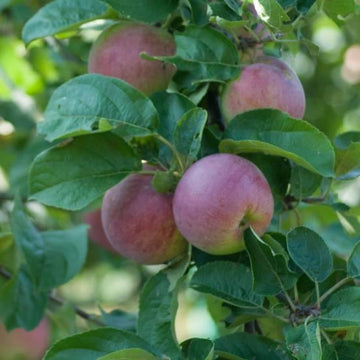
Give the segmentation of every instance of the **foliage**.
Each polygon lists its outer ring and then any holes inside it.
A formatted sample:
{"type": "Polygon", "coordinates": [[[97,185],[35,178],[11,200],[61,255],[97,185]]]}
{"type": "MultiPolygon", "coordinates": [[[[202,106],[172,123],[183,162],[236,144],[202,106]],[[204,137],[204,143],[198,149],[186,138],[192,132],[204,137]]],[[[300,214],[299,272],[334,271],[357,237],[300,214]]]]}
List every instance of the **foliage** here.
{"type": "MultiPolygon", "coordinates": [[[[0,318],[9,330],[19,327],[30,330],[35,328],[46,312],[52,320],[54,342],[44,359],[161,359],[186,360],[237,359],[301,360],[358,358],[360,321],[360,245],[359,181],[360,170],[359,80],[346,78],[343,62],[345,50],[354,43],[360,43],[360,3],[353,0],[259,0],[239,2],[235,0],[167,0],[15,1],[0,1],[0,318]],[[261,237],[248,228],[244,236],[246,251],[226,256],[213,256],[194,248],[184,257],[154,270],[139,266],[88,243],[81,214],[99,206],[104,192],[130,174],[142,172],[142,160],[158,166],[152,185],[159,192],[173,192],[178,181],[189,166],[198,159],[217,152],[233,153],[247,158],[260,168],[270,184],[275,200],[275,213],[268,232],[261,237]],[[176,55],[163,57],[142,56],[150,61],[159,60],[176,65],[177,70],[167,91],[146,96],[124,81],[97,74],[87,74],[86,61],[93,39],[107,26],[124,18],[160,25],[174,35],[176,55]],[[238,114],[226,127],[218,104],[224,85],[239,75],[243,67],[261,52],[282,58],[294,65],[304,85],[307,101],[304,120],[294,119],[279,110],[259,109],[238,114]],[[60,299],[69,295],[66,285],[80,278],[109,274],[114,268],[132,279],[133,293],[121,304],[102,308],[101,295],[87,306],[93,314],[60,299]],[[217,333],[214,339],[203,339],[193,336],[185,341],[176,333],[175,320],[180,308],[180,294],[190,290],[206,299],[217,333]],[[74,313],[85,319],[85,323],[76,322],[74,313]],[[132,305],[139,298],[138,313],[132,305]],[[249,9],[253,4],[258,16],[249,9]]],[[[81,290],[75,290],[72,299],[81,298],[81,290]]]]}

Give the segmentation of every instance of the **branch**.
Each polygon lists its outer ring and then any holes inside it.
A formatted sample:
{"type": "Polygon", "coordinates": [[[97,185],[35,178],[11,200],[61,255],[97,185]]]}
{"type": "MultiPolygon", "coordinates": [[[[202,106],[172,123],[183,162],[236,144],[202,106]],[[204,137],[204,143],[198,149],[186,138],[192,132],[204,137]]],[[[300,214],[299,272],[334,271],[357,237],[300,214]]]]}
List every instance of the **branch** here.
{"type": "MultiPolygon", "coordinates": [[[[73,309],[76,314],[80,317],[88,321],[90,321],[100,326],[105,326],[107,325],[100,320],[94,315],[90,314],[76,306],[73,306],[73,309]]],[[[50,294],[49,297],[50,301],[62,307],[65,303],[65,301],[54,294],[50,294]]],[[[0,264],[0,275],[6,279],[10,280],[12,278],[12,274],[2,266],[0,264]]]]}

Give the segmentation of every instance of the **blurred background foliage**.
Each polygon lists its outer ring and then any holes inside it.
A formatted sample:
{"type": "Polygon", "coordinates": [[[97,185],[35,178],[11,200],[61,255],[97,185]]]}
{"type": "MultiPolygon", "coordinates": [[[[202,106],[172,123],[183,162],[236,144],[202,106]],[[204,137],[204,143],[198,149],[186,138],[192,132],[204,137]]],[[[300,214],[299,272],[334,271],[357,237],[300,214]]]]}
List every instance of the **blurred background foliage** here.
{"type": "MultiPolygon", "coordinates": [[[[0,234],[9,231],[10,196],[19,191],[22,196],[27,196],[27,171],[33,158],[49,145],[36,135],[35,128],[53,91],[64,82],[86,72],[86,62],[91,43],[97,36],[103,25],[86,26],[71,36],[53,37],[34,41],[27,49],[20,38],[23,24],[48,1],[22,0],[0,0],[0,234]]],[[[309,13],[304,19],[300,19],[302,34],[318,46],[319,52],[304,47],[299,49],[297,44],[282,47],[282,57],[293,66],[301,79],[305,89],[307,106],[304,118],[326,133],[331,140],[338,134],[347,131],[360,130],[360,2],[356,8],[345,20],[334,21],[321,12],[315,11],[309,13]]],[[[114,255],[95,244],[91,244],[86,265],[81,274],[58,290],[59,296],[90,312],[110,311],[116,308],[131,312],[137,311],[139,292],[146,279],[157,271],[158,267],[140,266],[114,255]],[[93,308],[96,303],[100,308],[93,308]]],[[[288,211],[283,213],[283,225],[285,229],[297,224],[300,218],[309,226],[321,232],[330,247],[339,255],[345,257],[359,239],[357,226],[360,213],[360,180],[351,180],[338,187],[337,192],[340,200],[351,207],[351,218],[340,217],[342,226],[338,224],[339,214],[333,206],[304,204],[295,211],[288,211]],[[340,247],[337,240],[340,236],[343,241],[340,247]]],[[[180,293],[180,309],[177,316],[177,334],[180,340],[190,337],[198,336],[214,338],[229,330],[215,321],[226,317],[230,310],[221,307],[215,299],[189,289],[180,293]]],[[[28,210],[38,229],[63,229],[83,221],[82,214],[75,214],[29,202],[28,210]]],[[[73,333],[78,328],[89,328],[91,323],[76,319],[73,307],[66,304],[61,307],[57,306],[49,313],[54,325],[54,339],[73,333]]],[[[282,337],[274,329],[274,323],[263,323],[262,329],[273,337],[282,337]]],[[[11,241],[4,241],[0,245],[11,247],[11,241]]],[[[127,326],[132,327],[133,323],[131,317],[127,326]]],[[[17,255],[10,253],[11,262],[17,255]]],[[[101,204],[93,204],[93,209],[101,204]]],[[[119,312],[119,319],[124,320],[119,312]]]]}

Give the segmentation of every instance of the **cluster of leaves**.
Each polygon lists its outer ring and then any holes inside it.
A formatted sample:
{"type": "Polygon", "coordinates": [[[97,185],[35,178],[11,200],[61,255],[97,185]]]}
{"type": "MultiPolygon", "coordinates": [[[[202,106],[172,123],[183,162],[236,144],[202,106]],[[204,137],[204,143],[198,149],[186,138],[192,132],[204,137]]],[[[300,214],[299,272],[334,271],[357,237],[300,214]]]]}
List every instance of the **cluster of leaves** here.
{"type": "Polygon", "coordinates": [[[340,24],[348,14],[360,11],[352,0],[290,0],[253,0],[259,19],[236,0],[131,1],[127,0],[55,0],[39,9],[24,26],[22,36],[26,44],[44,41],[62,46],[61,39],[76,34],[95,20],[104,20],[105,24],[124,18],[163,24],[175,35],[176,55],[160,59],[175,64],[177,69],[171,85],[172,92],[160,92],[148,98],[122,80],[84,72],[81,66],[56,81],[35,138],[33,119],[27,119],[10,100],[0,109],[9,109],[1,116],[13,124],[18,134],[17,145],[32,132],[21,155],[12,165],[10,176],[10,191],[19,195],[10,216],[11,226],[2,230],[0,248],[1,275],[10,277],[0,288],[0,317],[9,329],[20,327],[30,330],[38,324],[44,313],[51,290],[66,282],[81,270],[86,257],[86,228],[81,225],[70,229],[40,232],[26,215],[20,200],[33,200],[48,206],[73,211],[81,210],[101,197],[105,191],[130,174],[142,171],[142,160],[159,165],[163,170],[155,175],[153,185],[160,192],[173,191],[180,176],[197,159],[219,151],[241,155],[253,161],[267,177],[275,199],[275,215],[269,232],[260,239],[250,228],[245,234],[246,251],[232,256],[211,256],[195,249],[178,263],[170,265],[148,280],[142,290],[135,331],[126,331],[123,313],[102,314],[103,327],[69,337],[57,342],[47,353],[45,360],[65,359],[194,359],[198,360],[223,359],[356,359],[360,351],[360,343],[355,341],[360,327],[360,292],[355,280],[360,276],[360,245],[358,236],[360,225],[356,212],[338,200],[335,190],[341,184],[360,175],[360,132],[353,131],[340,134],[332,141],[309,122],[296,120],[277,110],[259,109],[236,116],[225,129],[217,103],[223,84],[241,74],[240,53],[245,58],[260,46],[267,53],[276,54],[282,51],[305,52],[314,56],[318,48],[301,32],[307,21],[321,12],[340,24]],[[224,335],[215,340],[192,338],[178,345],[174,328],[179,288],[185,285],[210,296],[209,309],[216,321],[225,325],[224,335]],[[262,40],[253,30],[260,21],[268,35],[262,40]],[[314,216],[322,207],[328,219],[325,226],[314,216]]]}

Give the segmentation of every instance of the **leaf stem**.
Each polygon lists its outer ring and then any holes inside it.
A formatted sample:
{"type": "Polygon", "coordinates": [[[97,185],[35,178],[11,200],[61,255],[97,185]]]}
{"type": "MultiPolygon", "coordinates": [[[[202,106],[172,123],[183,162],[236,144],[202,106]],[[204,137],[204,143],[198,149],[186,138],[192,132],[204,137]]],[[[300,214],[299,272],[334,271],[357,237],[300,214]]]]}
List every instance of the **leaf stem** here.
{"type": "Polygon", "coordinates": [[[344,278],[337,283],[327,291],[319,298],[319,302],[321,303],[329,296],[338,289],[347,283],[353,280],[352,278],[344,278]]]}
{"type": "Polygon", "coordinates": [[[321,306],[320,298],[319,283],[316,281],[315,281],[316,297],[316,305],[319,310],[321,306]]]}
{"type": "Polygon", "coordinates": [[[178,162],[181,174],[183,174],[185,170],[185,168],[179,153],[173,144],[168,141],[167,139],[160,135],[161,134],[156,133],[155,136],[157,139],[170,148],[178,162]]]}
{"type": "Polygon", "coordinates": [[[282,287],[282,289],[285,297],[293,313],[294,312],[296,311],[296,307],[289,295],[281,283],[282,287]]]}
{"type": "Polygon", "coordinates": [[[320,327],[320,331],[322,336],[323,336],[327,343],[331,345],[333,343],[332,341],[324,329],[320,327]]]}

